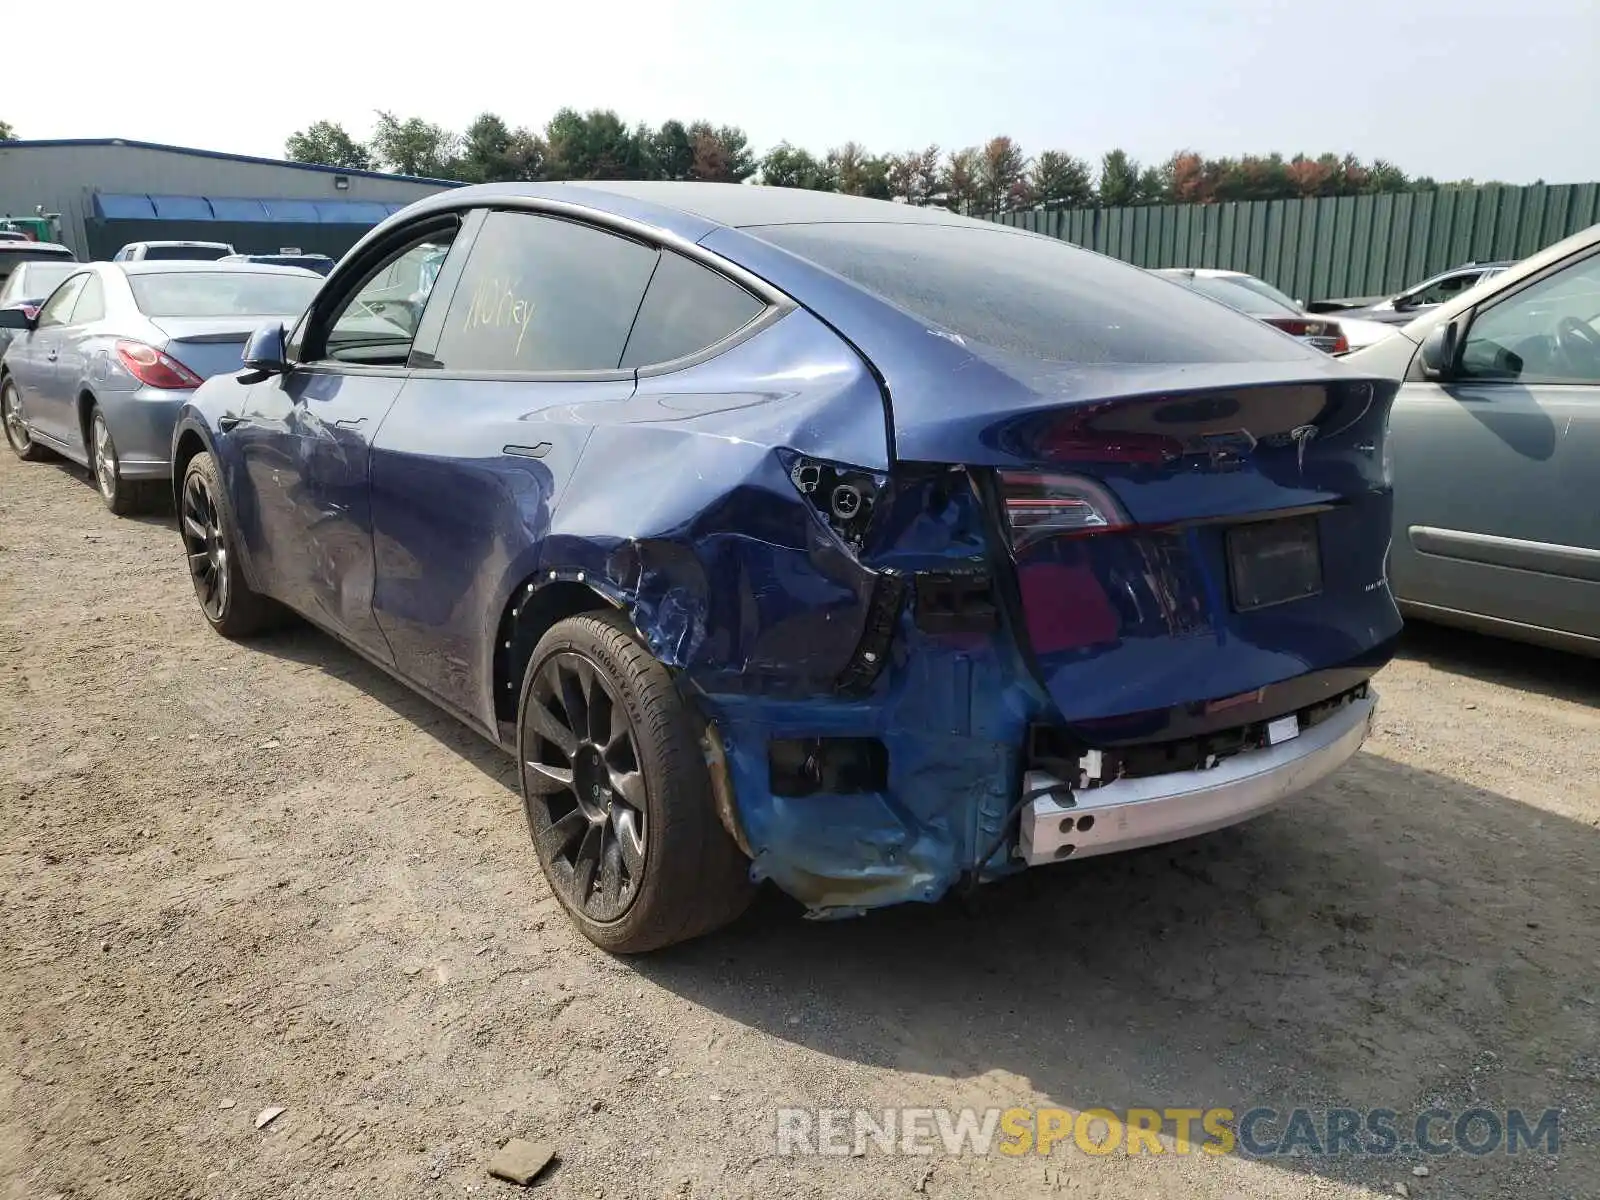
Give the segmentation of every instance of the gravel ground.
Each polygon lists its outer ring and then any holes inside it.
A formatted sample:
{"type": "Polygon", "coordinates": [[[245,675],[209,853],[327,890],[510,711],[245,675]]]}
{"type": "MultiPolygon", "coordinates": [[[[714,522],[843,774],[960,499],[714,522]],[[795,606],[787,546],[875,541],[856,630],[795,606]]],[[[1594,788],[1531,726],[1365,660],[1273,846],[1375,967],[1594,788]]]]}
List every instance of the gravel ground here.
{"type": "Polygon", "coordinates": [[[519,1196],[484,1166],[508,1136],[554,1141],[560,1157],[532,1194],[566,1197],[1273,1197],[1395,1195],[1398,1180],[1416,1197],[1600,1197],[1595,1126],[1600,1079],[1600,677],[1593,662],[1422,628],[1380,680],[1385,702],[1369,748],[1328,783],[1258,822],[1191,843],[1041,871],[984,892],[975,907],[905,908],[838,925],[800,922],[783,902],[765,901],[729,933],[638,962],[609,959],[572,933],[538,873],[507,761],[495,750],[323,636],[302,628],[244,647],[211,635],[196,610],[169,517],[119,521],[104,510],[81,471],[0,461],[0,803],[0,1196],[82,1198],[519,1196]],[[1229,1107],[1563,1108],[1561,1153],[1264,1159],[1205,1155],[905,1156],[778,1157],[773,1129],[778,1106],[1229,1107]],[[258,1132],[257,1113],[286,1110],[258,1132]]]}

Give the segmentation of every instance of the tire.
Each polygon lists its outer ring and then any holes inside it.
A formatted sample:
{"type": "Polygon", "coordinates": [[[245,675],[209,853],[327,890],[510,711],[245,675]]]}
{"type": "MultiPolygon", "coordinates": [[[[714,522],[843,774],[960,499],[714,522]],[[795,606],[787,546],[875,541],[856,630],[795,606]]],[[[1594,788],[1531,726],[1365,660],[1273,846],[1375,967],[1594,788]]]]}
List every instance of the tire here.
{"type": "Polygon", "coordinates": [[[178,522],[187,564],[203,615],[216,632],[230,639],[244,638],[278,625],[283,612],[274,601],[255,592],[246,580],[236,549],[238,540],[229,502],[215,459],[205,451],[190,460],[184,474],[178,509],[178,522]]]}
{"type": "Polygon", "coordinates": [[[647,651],[621,616],[599,611],[559,621],[538,641],[524,678],[518,716],[518,752],[524,804],[535,849],[552,890],[581,932],[600,948],[618,954],[642,953],[697,937],[730,923],[746,909],[753,894],[748,862],[717,818],[709,773],[699,741],[700,721],[679,694],[667,669],[647,651]]]}
{"type": "Polygon", "coordinates": [[[7,443],[19,459],[26,462],[40,461],[50,454],[44,447],[33,441],[22,416],[18,390],[12,380],[7,378],[0,385],[0,424],[3,424],[7,443]]]}
{"type": "Polygon", "coordinates": [[[97,405],[90,409],[87,446],[91,472],[102,499],[108,509],[118,516],[132,515],[145,511],[154,505],[159,493],[159,485],[124,480],[120,473],[120,463],[109,428],[97,405]]]}

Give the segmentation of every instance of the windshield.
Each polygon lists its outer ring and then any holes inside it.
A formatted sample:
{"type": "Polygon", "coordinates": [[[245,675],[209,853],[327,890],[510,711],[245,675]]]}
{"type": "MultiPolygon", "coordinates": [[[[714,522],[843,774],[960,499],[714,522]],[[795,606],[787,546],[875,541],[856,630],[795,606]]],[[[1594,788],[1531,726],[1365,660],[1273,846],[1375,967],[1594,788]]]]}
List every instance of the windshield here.
{"type": "Polygon", "coordinates": [[[149,317],[204,317],[242,315],[297,315],[307,307],[321,285],[320,277],[218,270],[202,272],[170,272],[129,275],[129,281],[138,309],[149,317]]]}
{"type": "Polygon", "coordinates": [[[46,297],[81,265],[71,261],[53,262],[31,262],[12,273],[10,278],[0,288],[0,306],[12,304],[25,300],[38,300],[46,297]]]}
{"type": "Polygon", "coordinates": [[[162,246],[152,245],[147,247],[143,256],[146,260],[176,260],[213,261],[228,255],[233,251],[227,246],[177,245],[162,246]]]}
{"type": "Polygon", "coordinates": [[[1262,318],[1298,315],[1300,310],[1288,298],[1276,293],[1270,286],[1247,277],[1190,275],[1184,272],[1163,273],[1163,276],[1249,315],[1262,318]],[[1249,283],[1257,283],[1259,287],[1250,287],[1249,283]]]}
{"type": "Polygon", "coordinates": [[[1054,239],[971,225],[862,223],[761,226],[747,231],[841,275],[939,329],[999,350],[1054,362],[1097,363],[1176,363],[1282,361],[1303,357],[1306,352],[1267,328],[1205,303],[1145,271],[1054,239]]]}

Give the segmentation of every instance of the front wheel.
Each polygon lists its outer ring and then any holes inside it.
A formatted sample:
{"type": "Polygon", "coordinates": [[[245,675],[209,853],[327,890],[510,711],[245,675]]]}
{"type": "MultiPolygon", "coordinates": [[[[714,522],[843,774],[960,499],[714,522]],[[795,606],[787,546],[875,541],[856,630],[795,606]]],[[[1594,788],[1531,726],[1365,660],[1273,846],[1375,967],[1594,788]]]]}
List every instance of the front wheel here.
{"type": "Polygon", "coordinates": [[[8,378],[0,386],[0,419],[3,423],[7,442],[17,457],[23,461],[37,461],[45,457],[47,452],[33,440],[21,410],[19,392],[14,382],[8,378]]]}
{"type": "Polygon", "coordinates": [[[665,667],[650,654],[619,615],[598,612],[558,621],[537,644],[524,680],[520,704],[518,748],[525,808],[537,855],[550,886],[578,928],[595,944],[614,953],[638,953],[694,938],[731,922],[746,908],[753,892],[748,863],[716,816],[710,778],[696,732],[697,722],[665,667]]]}
{"type": "Polygon", "coordinates": [[[280,612],[272,601],[251,589],[236,553],[236,537],[228,500],[215,459],[210,453],[200,453],[190,460],[184,473],[178,517],[187,564],[202,612],[213,629],[226,638],[242,638],[261,631],[276,623],[280,612]]]}

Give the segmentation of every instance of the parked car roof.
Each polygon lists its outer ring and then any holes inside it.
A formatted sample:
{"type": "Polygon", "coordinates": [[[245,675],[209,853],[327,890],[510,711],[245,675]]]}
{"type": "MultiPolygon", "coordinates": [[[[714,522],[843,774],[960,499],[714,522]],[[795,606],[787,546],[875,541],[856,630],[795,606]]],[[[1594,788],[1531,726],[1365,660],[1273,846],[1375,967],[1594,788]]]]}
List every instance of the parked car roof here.
{"type": "Polygon", "coordinates": [[[1022,230],[968,217],[940,208],[888,204],[882,200],[805,189],[718,183],[647,181],[579,181],[548,183],[507,183],[474,185],[424,198],[408,211],[459,208],[491,198],[518,197],[559,201],[564,199],[603,211],[620,213],[640,206],[625,203],[634,200],[664,213],[671,212],[697,217],[710,224],[740,228],[765,225],[854,222],[885,223],[892,211],[894,223],[974,225],[1021,235],[1022,230]]]}
{"type": "Polygon", "coordinates": [[[258,274],[318,275],[313,271],[297,267],[249,262],[225,262],[217,260],[134,260],[109,264],[131,275],[144,274],[212,272],[242,272],[258,274]]]}
{"type": "Polygon", "coordinates": [[[70,256],[76,260],[76,256],[70,247],[57,243],[28,240],[0,240],[0,252],[12,253],[42,252],[51,257],[70,256]]]}

